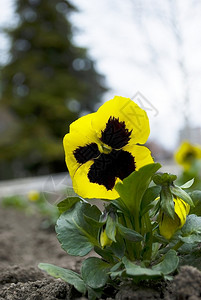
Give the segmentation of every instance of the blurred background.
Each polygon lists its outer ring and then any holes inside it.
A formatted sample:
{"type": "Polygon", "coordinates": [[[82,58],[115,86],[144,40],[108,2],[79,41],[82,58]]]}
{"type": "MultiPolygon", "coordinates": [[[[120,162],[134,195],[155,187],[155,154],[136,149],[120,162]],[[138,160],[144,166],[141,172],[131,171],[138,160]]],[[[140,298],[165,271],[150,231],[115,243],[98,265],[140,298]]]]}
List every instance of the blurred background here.
{"type": "Polygon", "coordinates": [[[123,1],[73,0],[1,0],[0,21],[0,180],[57,173],[66,171],[62,141],[70,123],[81,115],[94,111],[105,101],[119,95],[132,98],[147,110],[150,119],[151,133],[148,143],[153,152],[154,157],[158,160],[171,159],[173,152],[183,139],[187,139],[192,143],[201,143],[201,100],[201,38],[200,34],[201,22],[201,2],[197,0],[127,0],[123,1]]]}

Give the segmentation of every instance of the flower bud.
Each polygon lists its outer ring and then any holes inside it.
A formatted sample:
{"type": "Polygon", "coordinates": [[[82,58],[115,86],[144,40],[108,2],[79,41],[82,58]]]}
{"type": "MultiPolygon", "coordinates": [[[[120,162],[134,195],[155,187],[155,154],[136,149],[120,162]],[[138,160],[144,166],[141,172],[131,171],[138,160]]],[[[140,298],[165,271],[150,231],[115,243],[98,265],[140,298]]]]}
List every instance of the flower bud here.
{"type": "Polygon", "coordinates": [[[167,240],[171,239],[174,234],[178,229],[182,228],[186,221],[186,218],[188,214],[190,209],[190,205],[185,202],[180,198],[177,197],[172,200],[174,200],[175,212],[174,217],[173,219],[164,212],[162,211],[160,212],[159,221],[159,228],[160,234],[166,238],[167,240]]]}
{"type": "Polygon", "coordinates": [[[107,234],[106,233],[106,229],[104,229],[101,231],[100,238],[100,243],[102,248],[104,248],[106,246],[110,246],[112,244],[112,240],[108,238],[107,234]]]}

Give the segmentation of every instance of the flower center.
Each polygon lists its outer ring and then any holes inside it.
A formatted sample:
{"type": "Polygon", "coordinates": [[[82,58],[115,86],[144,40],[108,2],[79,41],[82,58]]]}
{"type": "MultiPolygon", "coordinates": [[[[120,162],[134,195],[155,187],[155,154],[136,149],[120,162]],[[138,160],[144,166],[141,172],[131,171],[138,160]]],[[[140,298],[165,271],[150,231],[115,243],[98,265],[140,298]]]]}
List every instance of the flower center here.
{"type": "Polygon", "coordinates": [[[107,154],[111,153],[112,149],[113,148],[103,143],[99,143],[101,144],[98,144],[98,148],[101,154],[102,153],[107,154]]]}
{"type": "Polygon", "coordinates": [[[190,151],[185,154],[184,160],[186,161],[190,161],[194,159],[195,157],[195,152],[192,150],[190,151]]]}

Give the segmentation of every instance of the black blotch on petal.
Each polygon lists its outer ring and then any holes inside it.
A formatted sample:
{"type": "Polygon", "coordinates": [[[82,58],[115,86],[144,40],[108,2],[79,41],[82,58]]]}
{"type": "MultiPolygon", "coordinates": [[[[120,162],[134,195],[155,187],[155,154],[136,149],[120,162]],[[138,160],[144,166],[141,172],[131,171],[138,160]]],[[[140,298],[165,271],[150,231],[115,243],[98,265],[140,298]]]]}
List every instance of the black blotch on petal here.
{"type": "Polygon", "coordinates": [[[195,158],[196,156],[195,150],[194,152],[193,149],[189,151],[184,155],[184,161],[189,161],[195,158]]]}
{"type": "Polygon", "coordinates": [[[129,143],[130,137],[132,131],[128,131],[130,130],[126,129],[125,122],[120,122],[119,119],[120,118],[110,117],[106,125],[106,127],[104,131],[102,131],[102,134],[100,140],[104,143],[110,146],[115,149],[119,149],[123,147],[129,143]]]}
{"type": "Polygon", "coordinates": [[[74,156],[78,163],[79,163],[83,164],[92,159],[97,158],[100,154],[98,147],[96,143],[92,143],[82,147],[81,146],[79,147],[73,152],[74,156]]]}
{"type": "Polygon", "coordinates": [[[121,150],[117,151],[115,150],[111,150],[113,151],[109,154],[104,154],[102,153],[98,158],[94,160],[94,164],[90,167],[88,174],[88,177],[90,182],[105,186],[107,190],[111,190],[113,189],[115,184],[116,178],[120,178],[122,180],[131,174],[135,169],[135,163],[134,158],[129,152],[121,150]]]}

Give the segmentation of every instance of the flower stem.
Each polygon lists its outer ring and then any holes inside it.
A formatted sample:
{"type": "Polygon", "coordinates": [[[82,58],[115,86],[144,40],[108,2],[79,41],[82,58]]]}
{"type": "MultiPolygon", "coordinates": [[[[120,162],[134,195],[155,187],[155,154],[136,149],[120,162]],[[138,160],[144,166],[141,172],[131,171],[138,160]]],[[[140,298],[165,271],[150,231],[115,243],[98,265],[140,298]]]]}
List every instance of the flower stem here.
{"type": "MultiPolygon", "coordinates": [[[[127,252],[128,252],[128,258],[132,261],[136,260],[135,259],[135,250],[133,246],[133,243],[131,241],[125,240],[127,252]]],[[[131,223],[129,218],[128,217],[124,217],[124,224],[127,228],[131,228],[133,227],[131,223]]]]}
{"type": "Polygon", "coordinates": [[[180,241],[176,244],[175,245],[172,249],[174,249],[176,251],[185,243],[181,241],[180,241]]]}
{"type": "MultiPolygon", "coordinates": [[[[139,218],[139,212],[138,212],[134,214],[134,220],[133,217],[130,217],[130,221],[133,226],[132,225],[132,229],[133,229],[137,232],[141,234],[141,230],[139,218]]],[[[141,242],[135,242],[134,245],[135,245],[134,250],[135,248],[135,255],[137,260],[140,260],[141,253],[142,247],[141,242]]]]}
{"type": "Polygon", "coordinates": [[[151,261],[152,251],[153,238],[151,222],[150,220],[149,213],[146,213],[142,218],[142,229],[144,226],[144,230],[143,235],[146,234],[146,236],[144,248],[143,260],[147,261],[149,263],[151,261]]]}

